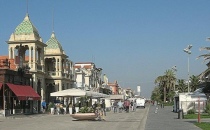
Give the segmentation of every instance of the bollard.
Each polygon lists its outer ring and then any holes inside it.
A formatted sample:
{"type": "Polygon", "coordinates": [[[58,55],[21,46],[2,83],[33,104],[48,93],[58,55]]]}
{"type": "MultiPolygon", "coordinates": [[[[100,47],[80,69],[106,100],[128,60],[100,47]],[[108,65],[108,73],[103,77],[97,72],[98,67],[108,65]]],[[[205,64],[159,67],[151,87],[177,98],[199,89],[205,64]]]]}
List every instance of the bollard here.
{"type": "Polygon", "coordinates": [[[183,119],[184,114],[183,116],[183,110],[181,108],[178,112],[178,119],[183,119]]]}
{"type": "Polygon", "coordinates": [[[156,107],[155,112],[157,115],[158,111],[158,107],[156,107]]]}

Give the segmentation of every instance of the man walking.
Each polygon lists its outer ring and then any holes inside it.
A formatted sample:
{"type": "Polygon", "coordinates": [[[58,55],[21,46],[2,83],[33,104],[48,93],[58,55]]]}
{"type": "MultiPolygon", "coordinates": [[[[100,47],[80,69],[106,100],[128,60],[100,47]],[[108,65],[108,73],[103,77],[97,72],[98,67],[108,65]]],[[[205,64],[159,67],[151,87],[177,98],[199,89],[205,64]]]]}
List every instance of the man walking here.
{"type": "Polygon", "coordinates": [[[44,99],[42,102],[42,105],[43,113],[45,113],[46,107],[46,103],[44,99]]]}
{"type": "Polygon", "coordinates": [[[116,100],[113,105],[114,107],[114,113],[118,111],[117,110],[118,104],[116,100]]]}

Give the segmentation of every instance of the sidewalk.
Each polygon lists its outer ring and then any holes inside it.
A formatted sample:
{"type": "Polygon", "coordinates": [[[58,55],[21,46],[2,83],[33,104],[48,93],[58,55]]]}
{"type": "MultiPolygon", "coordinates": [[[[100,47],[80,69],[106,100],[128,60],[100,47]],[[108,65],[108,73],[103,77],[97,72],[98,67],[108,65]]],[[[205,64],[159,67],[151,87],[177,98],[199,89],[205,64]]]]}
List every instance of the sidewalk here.
{"type": "Polygon", "coordinates": [[[202,130],[193,124],[194,123],[198,121],[194,119],[191,120],[185,119],[178,119],[178,113],[176,113],[172,112],[172,106],[166,106],[163,108],[159,108],[157,113],[155,113],[155,106],[152,106],[151,104],[150,109],[147,118],[146,124],[145,126],[145,130],[202,130]]]}
{"type": "Polygon", "coordinates": [[[148,112],[149,111],[148,107],[144,109],[138,109],[134,112],[131,112],[127,113],[124,111],[121,113],[114,113],[113,111],[107,112],[107,116],[105,116],[105,121],[92,121],[86,120],[82,121],[78,121],[72,118],[69,114],[63,115],[38,114],[32,115],[16,115],[5,118],[0,118],[0,123],[1,125],[0,130],[37,130],[41,129],[48,130],[99,130],[97,129],[104,130],[144,130],[144,126],[146,122],[147,111],[148,112]]]}

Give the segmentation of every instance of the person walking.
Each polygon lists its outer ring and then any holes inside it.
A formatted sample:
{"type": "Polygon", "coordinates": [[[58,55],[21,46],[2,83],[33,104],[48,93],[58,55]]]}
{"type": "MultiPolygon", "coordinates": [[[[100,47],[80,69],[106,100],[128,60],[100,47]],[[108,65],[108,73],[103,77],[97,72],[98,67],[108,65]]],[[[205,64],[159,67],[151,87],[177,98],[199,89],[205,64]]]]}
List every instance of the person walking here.
{"type": "Polygon", "coordinates": [[[105,99],[102,99],[101,105],[102,111],[104,116],[106,116],[106,108],[105,99]]]}
{"type": "Polygon", "coordinates": [[[129,100],[126,99],[124,102],[124,104],[127,114],[129,112],[129,108],[130,104],[129,100]]]}
{"type": "Polygon", "coordinates": [[[44,99],[42,102],[42,110],[43,108],[42,112],[45,113],[46,109],[46,103],[44,99]]]}
{"type": "Polygon", "coordinates": [[[114,107],[114,113],[118,112],[117,111],[118,104],[116,100],[113,105],[114,107]]]}
{"type": "Polygon", "coordinates": [[[135,110],[132,108],[134,108],[133,105],[134,104],[133,101],[133,99],[130,104],[131,108],[131,111],[135,110]]]}
{"type": "Polygon", "coordinates": [[[137,104],[136,103],[136,98],[133,103],[133,111],[136,111],[137,104]]]}
{"type": "Polygon", "coordinates": [[[121,113],[123,109],[123,102],[122,104],[121,99],[118,103],[119,113],[121,113]]]}

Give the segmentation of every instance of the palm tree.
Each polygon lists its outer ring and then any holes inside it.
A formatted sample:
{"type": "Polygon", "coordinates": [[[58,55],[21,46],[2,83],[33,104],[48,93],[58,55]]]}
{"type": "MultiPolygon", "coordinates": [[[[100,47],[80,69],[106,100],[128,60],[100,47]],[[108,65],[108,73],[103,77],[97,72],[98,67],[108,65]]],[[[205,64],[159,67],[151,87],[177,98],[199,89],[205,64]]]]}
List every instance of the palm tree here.
{"type": "Polygon", "coordinates": [[[188,90],[188,88],[184,80],[185,79],[178,79],[178,83],[177,88],[180,94],[181,93],[189,91],[188,90]]]}
{"type": "MultiPolygon", "coordinates": [[[[204,54],[197,57],[199,58],[203,57],[204,58],[204,62],[205,61],[210,59],[210,53],[206,53],[208,54],[204,54]]],[[[199,49],[201,50],[205,50],[209,51],[210,49],[210,47],[203,47],[199,49]]]]}
{"type": "Polygon", "coordinates": [[[199,78],[197,76],[193,75],[190,77],[190,82],[191,80],[190,85],[191,92],[195,91],[200,83],[199,78]]]}
{"type": "Polygon", "coordinates": [[[161,94],[160,87],[158,86],[156,86],[152,92],[151,98],[152,100],[160,102],[161,100],[161,94]]]}
{"type": "MultiPolygon", "coordinates": [[[[163,76],[158,76],[155,80],[155,84],[156,84],[158,83],[160,87],[163,87],[164,99],[163,101],[166,102],[166,93],[171,91],[172,90],[176,80],[175,76],[174,71],[170,70],[166,70],[163,76]]],[[[168,97],[171,98],[173,97],[168,97]]]]}

